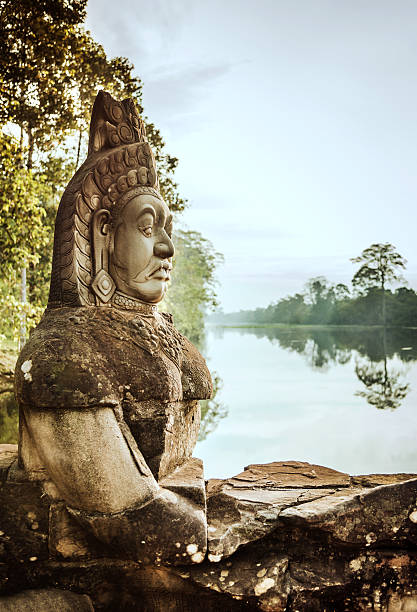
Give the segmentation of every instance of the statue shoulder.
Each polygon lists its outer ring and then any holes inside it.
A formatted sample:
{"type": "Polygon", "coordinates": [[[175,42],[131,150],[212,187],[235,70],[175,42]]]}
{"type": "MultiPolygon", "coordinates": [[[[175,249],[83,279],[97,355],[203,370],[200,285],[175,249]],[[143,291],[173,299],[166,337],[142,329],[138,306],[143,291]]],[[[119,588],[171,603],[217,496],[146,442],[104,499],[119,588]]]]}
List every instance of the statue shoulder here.
{"type": "Polygon", "coordinates": [[[182,350],[181,369],[182,392],[184,400],[201,399],[209,399],[213,393],[212,379],[205,360],[196,347],[183,335],[175,328],[172,314],[161,311],[161,315],[165,321],[169,330],[172,335],[177,337],[178,342],[181,346],[182,350]]]}
{"type": "Polygon", "coordinates": [[[88,308],[71,308],[47,309],[38,327],[33,332],[22,351],[16,364],[15,377],[15,387],[17,399],[22,404],[46,408],[74,407],[78,408],[101,405],[115,406],[120,400],[120,395],[115,374],[109,366],[106,355],[96,338],[97,326],[92,321],[91,313],[88,308]]]}
{"type": "Polygon", "coordinates": [[[182,382],[183,392],[184,399],[211,399],[213,388],[211,376],[205,360],[196,347],[184,336],[182,336],[183,342],[182,382]]]}

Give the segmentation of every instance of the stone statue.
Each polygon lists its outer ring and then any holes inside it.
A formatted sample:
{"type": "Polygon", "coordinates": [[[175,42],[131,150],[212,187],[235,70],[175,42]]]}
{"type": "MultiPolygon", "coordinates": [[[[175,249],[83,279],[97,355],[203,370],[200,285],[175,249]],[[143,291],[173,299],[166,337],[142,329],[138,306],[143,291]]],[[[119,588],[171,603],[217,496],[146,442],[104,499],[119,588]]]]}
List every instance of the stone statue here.
{"type": "Polygon", "coordinates": [[[204,360],[194,346],[174,328],[170,314],[158,313],[156,304],[162,300],[169,280],[174,249],[171,239],[172,216],[160,193],[153,154],[146,139],[145,128],[132,100],[116,101],[107,92],[99,92],[93,108],[87,159],[72,178],[61,200],[56,220],[50,297],[44,316],[20,355],[16,371],[16,392],[20,407],[20,437],[19,460],[30,479],[44,481],[44,491],[55,500],[63,500],[68,513],[102,545],[110,545],[112,554],[151,564],[201,563],[206,551],[205,493],[201,462],[191,458],[199,430],[200,411],[198,400],[211,397],[211,378],[204,360]]]}

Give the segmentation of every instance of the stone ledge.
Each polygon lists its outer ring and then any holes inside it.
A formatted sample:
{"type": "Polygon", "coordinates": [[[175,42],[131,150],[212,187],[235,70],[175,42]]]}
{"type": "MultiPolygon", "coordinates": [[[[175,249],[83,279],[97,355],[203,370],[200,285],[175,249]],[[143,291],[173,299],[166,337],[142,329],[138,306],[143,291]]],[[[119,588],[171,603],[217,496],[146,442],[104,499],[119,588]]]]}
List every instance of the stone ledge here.
{"type": "MultiPolygon", "coordinates": [[[[21,472],[10,472],[10,466],[16,458],[16,448],[0,448],[0,463],[8,476],[1,489],[0,518],[0,594],[4,597],[23,589],[51,587],[88,594],[96,611],[120,609],[144,611],[168,608],[176,612],[229,610],[233,612],[256,610],[284,612],[363,611],[371,609],[392,612],[417,611],[417,475],[409,474],[349,476],[329,469],[298,462],[277,462],[264,466],[252,465],[232,479],[208,481],[207,498],[209,530],[209,555],[201,564],[172,567],[144,567],[135,562],[107,558],[111,551],[92,549],[89,539],[83,537],[82,530],[74,536],[72,526],[60,520],[61,532],[54,531],[57,521],[50,522],[57,512],[66,512],[64,505],[44,494],[45,483],[25,481],[21,472]],[[295,485],[291,485],[292,472],[295,485]]],[[[204,491],[200,461],[192,460],[164,480],[164,486],[202,499],[204,491]]]]}

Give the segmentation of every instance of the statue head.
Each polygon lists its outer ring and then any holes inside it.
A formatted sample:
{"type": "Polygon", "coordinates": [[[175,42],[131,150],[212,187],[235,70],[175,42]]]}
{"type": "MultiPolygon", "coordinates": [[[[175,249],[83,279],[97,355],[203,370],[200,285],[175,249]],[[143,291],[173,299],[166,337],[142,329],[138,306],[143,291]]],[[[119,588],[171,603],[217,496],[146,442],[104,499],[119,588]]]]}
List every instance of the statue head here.
{"type": "Polygon", "coordinates": [[[63,195],[56,218],[51,286],[48,307],[95,305],[106,305],[113,300],[125,296],[154,304],[162,299],[166,291],[174,249],[171,240],[172,216],[160,193],[154,157],[147,141],[143,123],[132,100],[116,101],[108,93],[101,91],[96,98],[91,119],[88,157],[71,180],[63,195]]]}

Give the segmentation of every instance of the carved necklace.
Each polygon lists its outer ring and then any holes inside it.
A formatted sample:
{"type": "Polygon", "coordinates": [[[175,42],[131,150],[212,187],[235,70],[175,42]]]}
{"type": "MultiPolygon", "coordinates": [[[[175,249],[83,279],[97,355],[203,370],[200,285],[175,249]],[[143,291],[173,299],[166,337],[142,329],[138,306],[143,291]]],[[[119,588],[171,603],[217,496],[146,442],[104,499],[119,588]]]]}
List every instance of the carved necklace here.
{"type": "Polygon", "coordinates": [[[145,315],[151,315],[157,312],[157,306],[153,304],[147,303],[140,300],[131,296],[128,296],[116,290],[112,298],[112,304],[118,308],[126,310],[133,310],[145,315]]]}

